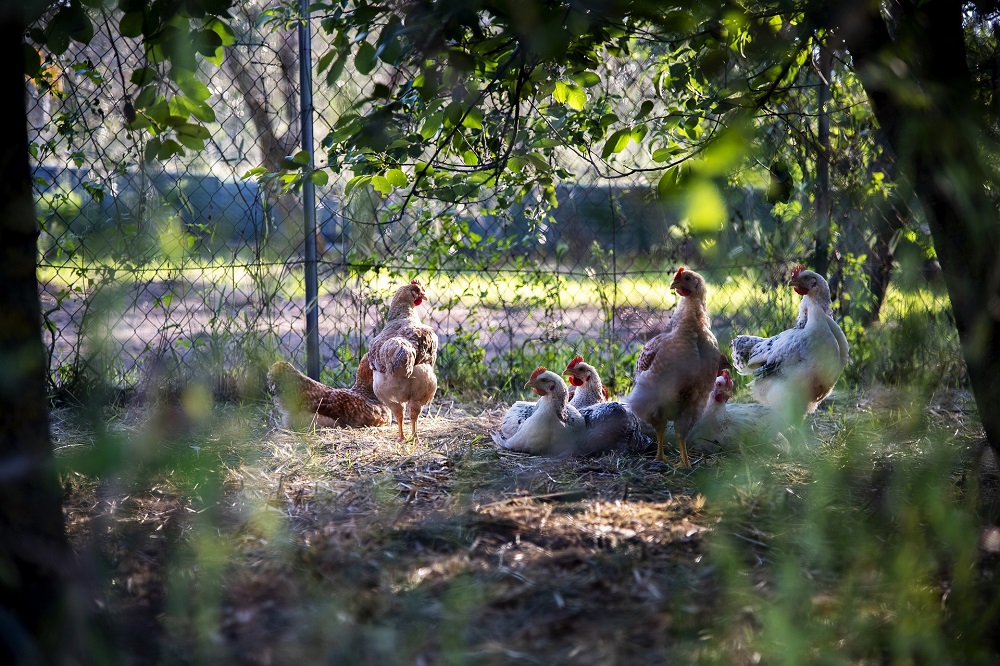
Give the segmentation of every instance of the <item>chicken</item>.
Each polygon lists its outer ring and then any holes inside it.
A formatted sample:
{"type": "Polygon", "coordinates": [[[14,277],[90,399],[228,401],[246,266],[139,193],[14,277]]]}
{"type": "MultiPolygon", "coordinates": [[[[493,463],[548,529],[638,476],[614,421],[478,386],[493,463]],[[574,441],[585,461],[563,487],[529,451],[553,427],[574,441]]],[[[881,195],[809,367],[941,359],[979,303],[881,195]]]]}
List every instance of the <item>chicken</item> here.
{"type": "Polygon", "coordinates": [[[687,441],[689,447],[712,453],[730,449],[767,444],[788,449],[788,441],[781,431],[788,425],[771,406],[754,403],[728,403],[733,395],[734,384],[728,369],[721,369],[702,416],[689,433],[687,441]]]}
{"type": "Polygon", "coordinates": [[[569,389],[570,403],[578,409],[608,401],[608,390],[603,384],[597,370],[589,364],[585,363],[581,355],[576,355],[567,366],[565,372],[573,388],[569,389]]]}
{"type": "MultiPolygon", "coordinates": [[[[576,390],[570,390],[570,404],[578,410],[607,400],[607,390],[603,385],[595,368],[583,362],[583,358],[577,355],[567,366],[565,371],[576,390]]],[[[506,411],[499,431],[503,436],[508,438],[513,436],[524,422],[533,414],[537,406],[537,402],[517,401],[506,411]]]]}
{"type": "Polygon", "coordinates": [[[588,455],[606,451],[619,451],[637,453],[647,451],[652,446],[652,439],[643,432],[643,423],[632,411],[627,404],[615,401],[605,401],[578,410],[586,423],[584,433],[577,446],[575,453],[579,455],[588,455]]]}
{"type": "Polygon", "coordinates": [[[410,284],[400,287],[392,299],[383,329],[372,342],[368,353],[373,372],[373,390],[379,400],[389,408],[398,424],[400,441],[404,441],[403,416],[405,406],[410,418],[412,438],[417,440],[416,425],[422,408],[432,400],[437,388],[437,379],[434,369],[438,348],[438,337],[432,329],[421,322],[415,310],[426,298],[425,291],[415,279],[410,284]]]}
{"type": "Polygon", "coordinates": [[[568,455],[574,452],[585,430],[586,422],[577,409],[569,404],[566,384],[558,374],[539,366],[532,374],[524,388],[532,388],[540,397],[533,412],[509,438],[498,432],[491,432],[491,436],[500,447],[515,451],[553,455],[568,455]]]}
{"type": "Polygon", "coordinates": [[[707,305],[707,290],[705,281],[699,274],[681,267],[676,273],[670,287],[678,292],[681,298],[667,329],[647,342],[638,358],[633,388],[626,401],[637,416],[654,428],[657,441],[657,460],[664,461],[663,444],[667,423],[673,421],[682,466],[689,466],[686,444],[686,437],[702,413],[722,359],[716,339],[711,331],[707,305]]]}
{"type": "Polygon", "coordinates": [[[789,285],[803,297],[796,326],[769,338],[742,335],[732,339],[733,366],[741,375],[752,375],[751,394],[754,399],[776,409],[788,423],[799,423],[806,414],[810,413],[829,395],[849,360],[848,342],[831,314],[829,285],[821,275],[798,266],[793,273],[789,285]]]}
{"type": "Polygon", "coordinates": [[[578,410],[569,403],[567,387],[562,377],[539,366],[524,387],[534,389],[535,393],[541,396],[534,411],[510,438],[496,432],[490,434],[498,445],[511,450],[537,454],[556,455],[588,455],[610,450],[633,451],[646,450],[652,441],[641,433],[640,422],[627,406],[619,402],[602,402],[578,410]]]}
{"type": "Polygon", "coordinates": [[[380,403],[373,390],[373,374],[367,354],[361,358],[353,388],[333,388],[311,379],[297,370],[289,363],[280,361],[273,364],[268,373],[269,386],[274,395],[286,427],[300,427],[313,424],[324,427],[356,427],[385,425],[391,422],[390,411],[380,403]]]}

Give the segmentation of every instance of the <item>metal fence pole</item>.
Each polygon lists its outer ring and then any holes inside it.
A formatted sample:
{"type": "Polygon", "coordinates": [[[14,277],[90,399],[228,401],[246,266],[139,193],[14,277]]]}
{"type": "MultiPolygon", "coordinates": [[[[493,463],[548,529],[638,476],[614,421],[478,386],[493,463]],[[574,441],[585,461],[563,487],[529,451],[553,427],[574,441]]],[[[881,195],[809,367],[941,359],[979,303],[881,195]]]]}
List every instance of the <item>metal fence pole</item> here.
{"type": "MultiPolygon", "coordinates": [[[[307,177],[303,183],[302,192],[305,260],[304,271],[306,303],[306,371],[309,377],[318,380],[320,371],[318,324],[318,288],[315,189],[311,177],[307,177]]],[[[300,68],[300,108],[302,135],[302,148],[309,154],[308,169],[309,176],[314,168],[313,112],[311,62],[311,38],[308,0],[300,0],[302,19],[298,27],[300,68]]]]}

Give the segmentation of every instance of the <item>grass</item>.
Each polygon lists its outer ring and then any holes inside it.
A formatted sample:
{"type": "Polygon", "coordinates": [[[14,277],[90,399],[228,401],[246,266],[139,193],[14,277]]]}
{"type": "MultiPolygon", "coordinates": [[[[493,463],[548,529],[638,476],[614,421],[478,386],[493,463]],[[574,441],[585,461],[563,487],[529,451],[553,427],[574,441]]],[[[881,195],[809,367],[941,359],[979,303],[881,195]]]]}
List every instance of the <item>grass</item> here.
{"type": "Polygon", "coordinates": [[[997,656],[998,603],[993,592],[1000,567],[998,550],[978,546],[1000,514],[996,462],[982,456],[983,436],[968,396],[959,392],[923,393],[886,389],[841,393],[808,423],[813,446],[795,453],[729,453],[698,459],[692,472],[660,467],[646,457],[612,454],[575,461],[537,458],[496,451],[486,433],[502,416],[503,404],[435,401],[420,426],[421,442],[396,443],[392,428],[291,432],[277,426],[268,403],[218,408],[210,416],[190,417],[186,428],[165,433],[162,423],[177,423],[177,414],[155,406],[90,422],[61,411],[55,428],[66,482],[68,527],[76,552],[100,572],[86,592],[105,618],[105,651],[123,663],[560,663],[988,663],[997,656]]]}
{"type": "MultiPolygon", "coordinates": [[[[604,369],[603,376],[617,392],[625,392],[635,355],[645,338],[656,332],[677,299],[666,287],[667,274],[621,274],[613,280],[593,271],[575,274],[500,272],[390,275],[386,270],[326,279],[320,285],[324,354],[337,357],[324,376],[335,385],[352,383],[354,353],[385,312],[385,304],[399,283],[416,276],[427,284],[430,309],[421,315],[442,325],[441,375],[444,389],[464,398],[485,392],[512,393],[536,365],[559,366],[579,352],[604,369]]],[[[58,356],[74,360],[74,345],[80,345],[83,317],[73,312],[107,310],[106,327],[127,338],[138,324],[151,345],[166,346],[185,364],[195,356],[180,345],[197,346],[199,354],[223,360],[235,355],[244,366],[258,361],[265,365],[251,373],[259,377],[274,358],[302,357],[302,349],[281,349],[302,341],[291,332],[303,306],[301,268],[278,265],[249,268],[234,261],[207,261],[190,256],[180,261],[166,260],[131,274],[124,265],[95,266],[74,260],[44,267],[39,276],[48,291],[46,305],[59,345],[58,356]],[[207,305],[212,310],[202,333],[181,334],[182,327],[190,330],[207,305]],[[128,280],[151,280],[142,293],[108,287],[125,286],[128,280]],[[147,322],[159,322],[160,330],[151,332],[147,322]]],[[[928,287],[892,288],[888,292],[880,322],[863,329],[851,316],[840,317],[853,353],[845,381],[854,387],[880,383],[961,386],[965,374],[946,297],[928,287]]],[[[739,272],[712,281],[709,306],[715,332],[724,351],[737,333],[773,334],[791,325],[799,302],[792,291],[739,272]]],[[[133,381],[135,372],[125,368],[111,384],[133,381]]],[[[140,351],[107,349],[114,357],[136,356],[140,351]]],[[[66,367],[69,378],[79,374],[66,367]]]]}
{"type": "MultiPolygon", "coordinates": [[[[555,286],[520,271],[441,273],[429,276],[419,271],[403,271],[405,279],[419,278],[428,288],[432,307],[445,303],[471,302],[478,306],[497,308],[515,304],[544,302],[558,292],[559,307],[570,308],[591,306],[602,301],[602,289],[613,283],[619,306],[637,303],[654,310],[669,310],[676,306],[677,298],[667,287],[672,270],[634,275],[622,270],[616,279],[580,269],[564,272],[541,267],[543,273],[551,276],[555,286]]],[[[45,261],[39,269],[39,282],[52,288],[74,290],[101,276],[122,282],[168,282],[182,277],[211,284],[252,287],[265,275],[280,284],[280,292],[288,299],[304,298],[302,267],[288,267],[282,262],[269,266],[259,264],[257,258],[217,258],[210,260],[188,255],[177,258],[164,257],[140,267],[113,261],[91,262],[78,255],[59,261],[45,261]]],[[[732,316],[761,308],[763,303],[769,303],[792,319],[797,308],[797,299],[790,290],[763,284],[758,277],[736,268],[719,281],[707,274],[710,282],[709,309],[715,315],[732,316]]],[[[883,319],[889,322],[915,310],[938,315],[950,309],[948,298],[925,287],[901,289],[891,284],[883,310],[883,319]]],[[[373,271],[361,271],[349,279],[365,285],[371,293],[383,295],[386,302],[404,280],[387,270],[373,271]]],[[[330,279],[321,283],[321,295],[335,293],[343,289],[345,280],[330,279]]]]}

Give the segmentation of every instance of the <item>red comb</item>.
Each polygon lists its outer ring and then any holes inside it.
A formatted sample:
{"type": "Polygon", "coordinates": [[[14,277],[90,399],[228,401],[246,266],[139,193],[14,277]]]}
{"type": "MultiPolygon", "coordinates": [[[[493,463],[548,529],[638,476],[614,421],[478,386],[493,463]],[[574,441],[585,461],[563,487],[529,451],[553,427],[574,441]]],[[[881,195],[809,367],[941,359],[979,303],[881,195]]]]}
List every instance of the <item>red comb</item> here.
{"type": "Polygon", "coordinates": [[[804,266],[800,264],[793,269],[792,274],[792,279],[797,278],[802,271],[806,270],[804,266]]]}
{"type": "Polygon", "coordinates": [[[677,280],[685,270],[685,267],[681,266],[678,270],[675,275],[673,279],[677,280]]]}
{"type": "Polygon", "coordinates": [[[731,376],[728,370],[723,368],[722,373],[722,374],[727,381],[727,382],[731,382],[731,376]]]}
{"type": "Polygon", "coordinates": [[[583,362],[582,356],[576,355],[567,366],[567,370],[571,369],[575,367],[579,364],[583,362]]]}
{"type": "Polygon", "coordinates": [[[535,370],[530,377],[529,381],[533,381],[541,374],[547,371],[545,367],[539,366],[535,370]]]}
{"type": "Polygon", "coordinates": [[[419,282],[418,281],[414,279],[415,280],[411,280],[410,284],[420,286],[419,282]]]}

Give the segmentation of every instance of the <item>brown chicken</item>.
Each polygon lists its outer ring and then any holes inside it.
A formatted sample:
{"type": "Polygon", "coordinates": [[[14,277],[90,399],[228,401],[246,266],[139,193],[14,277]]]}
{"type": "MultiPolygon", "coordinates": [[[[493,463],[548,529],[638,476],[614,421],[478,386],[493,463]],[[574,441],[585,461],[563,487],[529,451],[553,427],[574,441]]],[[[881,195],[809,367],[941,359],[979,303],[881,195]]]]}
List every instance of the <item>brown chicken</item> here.
{"type": "Polygon", "coordinates": [[[626,401],[638,417],[652,426],[657,437],[657,460],[664,461],[663,441],[667,423],[673,420],[682,467],[689,466],[686,444],[686,437],[703,412],[708,396],[712,389],[722,360],[717,341],[710,329],[710,320],[707,310],[707,294],[705,281],[699,274],[681,267],[676,273],[670,287],[676,291],[681,297],[667,330],[647,342],[638,359],[633,389],[626,401]]]}
{"type": "Polygon", "coordinates": [[[434,369],[438,347],[438,338],[432,329],[421,322],[415,310],[426,298],[425,289],[414,279],[410,284],[400,287],[392,299],[384,328],[373,341],[368,352],[373,371],[373,389],[378,399],[390,409],[398,425],[400,442],[405,440],[403,429],[404,404],[410,416],[412,438],[417,440],[416,426],[422,407],[431,401],[436,391],[437,381],[434,369]]]}
{"type": "Polygon", "coordinates": [[[269,387],[274,394],[286,427],[302,427],[312,425],[324,427],[357,427],[386,425],[392,421],[389,409],[380,403],[373,390],[373,373],[366,354],[361,358],[353,388],[333,388],[307,377],[287,362],[281,361],[272,364],[268,374],[269,387]]]}

